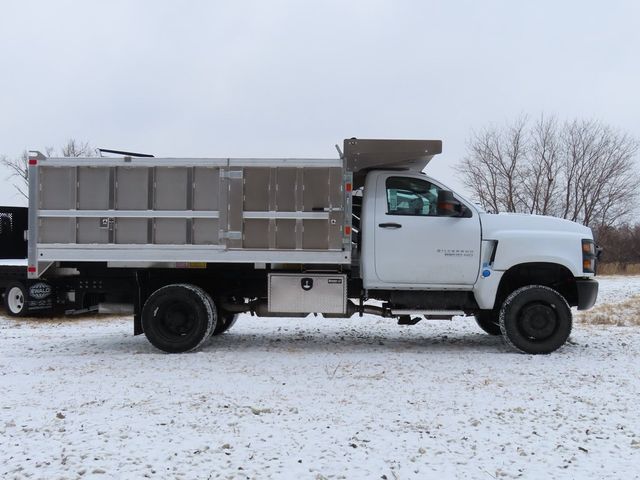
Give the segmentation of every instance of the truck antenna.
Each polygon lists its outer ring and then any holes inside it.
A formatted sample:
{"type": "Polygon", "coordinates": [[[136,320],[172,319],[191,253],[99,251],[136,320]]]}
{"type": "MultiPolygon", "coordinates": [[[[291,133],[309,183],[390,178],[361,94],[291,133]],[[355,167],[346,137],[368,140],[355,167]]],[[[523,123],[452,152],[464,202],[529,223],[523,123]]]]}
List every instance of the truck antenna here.
{"type": "Polygon", "coordinates": [[[110,149],[98,148],[99,153],[100,151],[100,156],[102,156],[102,153],[108,153],[126,156],[135,157],[142,157],[151,158],[155,156],[151,154],[138,153],[124,151],[114,150],[110,149]]]}
{"type": "Polygon", "coordinates": [[[339,144],[335,144],[335,147],[339,154],[339,157],[342,158],[343,158],[343,153],[338,145],[339,144]]]}

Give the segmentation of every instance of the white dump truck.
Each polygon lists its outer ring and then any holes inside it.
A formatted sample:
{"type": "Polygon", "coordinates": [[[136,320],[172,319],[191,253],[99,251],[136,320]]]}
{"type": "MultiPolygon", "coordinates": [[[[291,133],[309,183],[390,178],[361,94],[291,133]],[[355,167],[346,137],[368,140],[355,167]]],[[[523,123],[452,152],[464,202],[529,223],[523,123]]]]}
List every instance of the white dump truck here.
{"type": "Polygon", "coordinates": [[[595,246],[590,228],[562,219],[532,215],[490,214],[422,172],[434,155],[441,153],[442,143],[436,140],[345,140],[338,159],[199,158],[158,158],[129,155],[105,158],[48,158],[35,151],[29,158],[28,278],[13,286],[22,297],[18,314],[29,313],[31,304],[49,309],[61,304],[67,310],[132,311],[135,330],[164,352],[187,352],[229,329],[241,312],[263,317],[321,315],[338,318],[367,313],[396,320],[401,324],[415,324],[417,320],[472,315],[483,330],[492,335],[502,335],[509,345],[528,354],[549,353],[564,345],[572,328],[572,306],[582,309],[593,307],[597,294],[595,246]]]}

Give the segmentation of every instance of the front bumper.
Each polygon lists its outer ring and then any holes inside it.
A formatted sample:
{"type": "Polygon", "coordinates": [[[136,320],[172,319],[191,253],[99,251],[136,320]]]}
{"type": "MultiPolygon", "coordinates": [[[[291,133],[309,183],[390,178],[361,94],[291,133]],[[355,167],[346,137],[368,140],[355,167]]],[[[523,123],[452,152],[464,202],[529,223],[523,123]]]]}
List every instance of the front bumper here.
{"type": "Polygon", "coordinates": [[[578,310],[586,310],[591,308],[595,303],[597,298],[598,290],[598,282],[594,280],[588,279],[586,280],[576,280],[577,293],[578,301],[577,306],[578,310]]]}

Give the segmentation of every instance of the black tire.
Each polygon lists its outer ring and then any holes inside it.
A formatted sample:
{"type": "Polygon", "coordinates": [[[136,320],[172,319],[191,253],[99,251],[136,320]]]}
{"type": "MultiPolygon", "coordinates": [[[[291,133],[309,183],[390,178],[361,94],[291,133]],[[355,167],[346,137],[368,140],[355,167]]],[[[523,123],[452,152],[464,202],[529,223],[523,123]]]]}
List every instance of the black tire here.
{"type": "Polygon", "coordinates": [[[240,314],[218,311],[218,320],[215,328],[212,333],[212,336],[220,335],[231,329],[236,322],[240,314]]]}
{"type": "Polygon", "coordinates": [[[9,316],[16,317],[22,317],[27,315],[26,300],[27,302],[27,289],[21,282],[12,282],[4,289],[4,304],[5,310],[9,316]]]}
{"type": "Polygon", "coordinates": [[[200,347],[210,336],[216,325],[217,315],[214,303],[210,296],[201,288],[187,284],[173,284],[158,289],[147,299],[142,310],[142,325],[144,333],[150,343],[159,349],[168,353],[180,353],[194,350],[200,347]]]}
{"type": "Polygon", "coordinates": [[[475,314],[475,318],[476,322],[481,329],[485,332],[490,335],[497,336],[502,334],[499,322],[499,314],[494,310],[482,310],[475,314]]]}
{"type": "Polygon", "coordinates": [[[507,297],[500,310],[500,327],[505,340],[512,348],[528,354],[548,354],[560,348],[566,341],[571,333],[572,325],[572,316],[570,308],[564,297],[551,288],[539,285],[531,285],[517,289],[507,297]]]}

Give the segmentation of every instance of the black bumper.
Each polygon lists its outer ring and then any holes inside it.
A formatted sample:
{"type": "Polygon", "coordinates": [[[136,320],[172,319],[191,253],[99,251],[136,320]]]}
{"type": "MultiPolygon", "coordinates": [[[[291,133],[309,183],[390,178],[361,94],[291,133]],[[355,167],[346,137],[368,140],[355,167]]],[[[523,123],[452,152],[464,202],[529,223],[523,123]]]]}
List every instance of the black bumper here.
{"type": "Polygon", "coordinates": [[[578,310],[586,310],[592,307],[595,303],[597,298],[598,290],[598,282],[594,280],[576,280],[577,294],[577,304],[578,310]]]}

